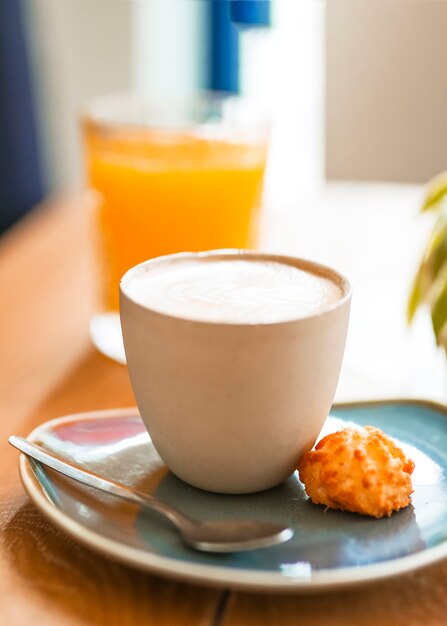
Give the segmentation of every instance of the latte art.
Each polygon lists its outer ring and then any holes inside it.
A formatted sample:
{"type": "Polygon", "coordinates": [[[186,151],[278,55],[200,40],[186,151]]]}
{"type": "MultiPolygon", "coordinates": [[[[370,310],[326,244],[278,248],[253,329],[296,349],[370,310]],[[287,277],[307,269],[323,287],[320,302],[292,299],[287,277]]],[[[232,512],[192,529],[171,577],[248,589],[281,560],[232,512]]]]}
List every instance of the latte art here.
{"type": "Polygon", "coordinates": [[[127,284],[126,293],[137,303],[159,312],[187,319],[218,323],[249,324],[270,323],[291,320],[318,312],[340,299],[343,294],[341,287],[328,277],[277,261],[238,259],[234,257],[228,259],[220,257],[177,260],[168,264],[148,266],[137,272],[127,284]]]}

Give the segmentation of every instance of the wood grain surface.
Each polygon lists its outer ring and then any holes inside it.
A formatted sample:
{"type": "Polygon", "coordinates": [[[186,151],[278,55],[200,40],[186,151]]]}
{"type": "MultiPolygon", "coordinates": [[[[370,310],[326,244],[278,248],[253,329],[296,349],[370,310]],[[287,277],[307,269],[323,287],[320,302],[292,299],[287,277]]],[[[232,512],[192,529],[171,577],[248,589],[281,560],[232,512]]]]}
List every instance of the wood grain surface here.
{"type": "Polygon", "coordinates": [[[53,417],[78,411],[134,405],[134,401],[125,367],[112,362],[93,351],[88,338],[88,321],[94,305],[91,256],[87,226],[79,199],[55,201],[39,209],[0,241],[0,626],[163,625],[182,626],[293,626],[439,626],[447,624],[447,561],[404,577],[346,592],[301,596],[284,596],[228,592],[202,588],[170,581],[136,571],[93,554],[50,525],[31,504],[20,483],[17,465],[18,455],[6,442],[11,433],[25,435],[38,424],[53,417]]]}
{"type": "Polygon", "coordinates": [[[443,626],[447,623],[447,561],[442,563],[408,575],[395,578],[384,583],[364,586],[350,591],[336,592],[303,596],[264,596],[241,594],[233,595],[226,607],[221,626],[271,626],[279,624],[283,626],[443,626]]]}
{"type": "Polygon", "coordinates": [[[18,475],[18,455],[7,443],[7,436],[13,433],[25,435],[41,422],[56,416],[84,410],[135,405],[125,368],[102,357],[90,347],[88,336],[88,322],[93,306],[90,250],[86,223],[79,198],[72,201],[57,201],[39,209],[17,228],[6,235],[0,246],[0,292],[2,296],[0,312],[0,626],[64,626],[97,625],[124,626],[135,624],[186,626],[191,624],[212,625],[219,605],[221,592],[168,581],[133,570],[93,554],[50,525],[32,505],[25,494],[18,475]]]}

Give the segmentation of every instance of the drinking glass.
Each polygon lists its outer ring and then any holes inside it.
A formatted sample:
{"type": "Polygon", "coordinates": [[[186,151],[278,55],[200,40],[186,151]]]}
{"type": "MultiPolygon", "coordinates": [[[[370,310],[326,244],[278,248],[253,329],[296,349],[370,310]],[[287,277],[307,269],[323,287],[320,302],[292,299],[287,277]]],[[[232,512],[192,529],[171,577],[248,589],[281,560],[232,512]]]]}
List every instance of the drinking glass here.
{"type": "Polygon", "coordinates": [[[149,98],[133,93],[122,93],[102,96],[87,104],[82,115],[86,176],[93,216],[99,274],[101,308],[92,320],[90,329],[93,342],[100,351],[118,361],[125,362],[119,318],[119,283],[122,276],[129,268],[149,258],[178,252],[228,248],[255,248],[257,244],[263,182],[267,152],[268,122],[264,115],[243,97],[209,92],[186,97],[149,98]]]}

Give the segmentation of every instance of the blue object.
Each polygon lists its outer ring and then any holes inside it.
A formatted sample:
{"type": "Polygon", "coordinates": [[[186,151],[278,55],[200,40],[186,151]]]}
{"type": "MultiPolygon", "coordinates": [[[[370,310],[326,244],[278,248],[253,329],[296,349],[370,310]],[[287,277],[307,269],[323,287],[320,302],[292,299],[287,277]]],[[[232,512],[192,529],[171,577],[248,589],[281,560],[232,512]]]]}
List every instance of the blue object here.
{"type": "Polygon", "coordinates": [[[0,233],[10,226],[33,206],[43,199],[44,193],[44,185],[40,163],[33,106],[30,74],[24,32],[23,20],[19,0],[0,0],[0,233]]]}
{"type": "Polygon", "coordinates": [[[231,3],[230,10],[231,20],[238,25],[245,27],[268,27],[271,23],[271,11],[270,0],[233,0],[231,3]]]}
{"type": "Polygon", "coordinates": [[[210,42],[209,49],[210,53],[209,78],[207,87],[213,90],[235,93],[239,92],[239,51],[238,30],[231,20],[230,15],[230,10],[231,0],[210,0],[209,5],[210,42]]]}

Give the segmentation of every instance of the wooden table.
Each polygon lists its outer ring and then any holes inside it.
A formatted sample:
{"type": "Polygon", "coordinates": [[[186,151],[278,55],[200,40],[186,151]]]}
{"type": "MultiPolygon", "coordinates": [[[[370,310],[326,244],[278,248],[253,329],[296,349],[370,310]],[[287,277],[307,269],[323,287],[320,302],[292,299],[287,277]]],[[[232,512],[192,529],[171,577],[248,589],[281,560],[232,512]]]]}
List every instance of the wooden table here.
{"type": "MultiPolygon", "coordinates": [[[[377,585],[340,593],[305,596],[260,595],[202,588],[163,579],[132,570],[91,553],[51,526],[30,503],[20,483],[17,466],[18,454],[6,443],[9,433],[25,435],[39,423],[60,415],[83,410],[134,405],[126,368],[105,359],[91,348],[88,336],[88,322],[93,306],[90,248],[85,219],[79,200],[57,200],[40,208],[0,241],[0,373],[0,625],[5,626],[156,625],[245,626],[308,625],[435,626],[447,623],[447,562],[377,585]]],[[[292,241],[286,218],[273,218],[284,227],[271,225],[271,247],[284,247],[301,254],[309,244],[308,234],[315,231],[308,214],[297,214],[304,245],[298,250],[292,241]]],[[[341,236],[332,221],[341,219],[327,213],[314,215],[321,237],[316,239],[314,251],[325,252],[325,233],[341,236]]]]}

